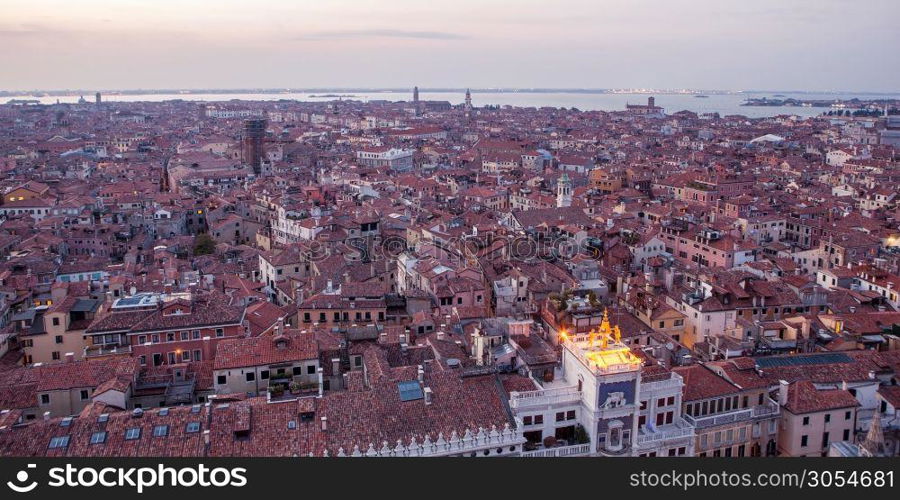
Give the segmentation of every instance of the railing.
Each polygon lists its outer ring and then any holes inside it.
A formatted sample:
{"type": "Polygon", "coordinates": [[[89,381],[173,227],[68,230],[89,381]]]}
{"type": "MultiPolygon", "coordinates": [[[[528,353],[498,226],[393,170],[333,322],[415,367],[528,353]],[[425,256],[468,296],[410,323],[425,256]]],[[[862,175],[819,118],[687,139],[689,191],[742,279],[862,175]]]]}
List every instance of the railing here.
{"type": "Polygon", "coordinates": [[[767,416],[780,413],[780,406],[773,401],[771,401],[767,404],[753,407],[752,410],[752,415],[754,418],[767,416]]]}
{"type": "Polygon", "coordinates": [[[93,346],[88,346],[84,348],[83,356],[87,358],[94,357],[117,355],[130,355],[132,351],[132,347],[130,345],[122,346],[115,346],[95,345],[93,346]]]}
{"type": "Polygon", "coordinates": [[[780,411],[779,407],[775,402],[771,402],[765,405],[742,409],[720,414],[701,417],[696,417],[688,415],[683,416],[686,420],[697,428],[705,428],[750,420],[776,414],[780,411]]]}
{"type": "Polygon", "coordinates": [[[644,393],[650,391],[654,391],[667,389],[680,388],[683,384],[683,379],[679,374],[672,372],[670,377],[660,380],[644,382],[642,378],[641,387],[641,392],[644,393]]]}
{"type": "Polygon", "coordinates": [[[530,458],[537,458],[560,457],[588,455],[591,451],[591,444],[589,443],[584,444],[547,448],[530,451],[523,451],[520,456],[530,458]]]}
{"type": "Polygon", "coordinates": [[[637,442],[639,446],[664,441],[685,438],[690,438],[694,436],[694,429],[685,420],[683,424],[670,424],[657,429],[656,431],[650,432],[645,434],[646,426],[638,433],[637,442]]]}
{"type": "Polygon", "coordinates": [[[563,342],[563,344],[569,351],[573,355],[581,362],[590,369],[593,374],[598,375],[614,374],[639,370],[641,364],[637,363],[619,363],[600,366],[594,361],[587,358],[583,353],[583,348],[578,344],[587,342],[589,337],[584,334],[580,334],[563,342]]]}
{"type": "Polygon", "coordinates": [[[549,389],[524,392],[511,392],[510,407],[515,408],[544,405],[573,403],[580,402],[582,398],[582,392],[573,387],[567,387],[563,388],[549,389]]]}

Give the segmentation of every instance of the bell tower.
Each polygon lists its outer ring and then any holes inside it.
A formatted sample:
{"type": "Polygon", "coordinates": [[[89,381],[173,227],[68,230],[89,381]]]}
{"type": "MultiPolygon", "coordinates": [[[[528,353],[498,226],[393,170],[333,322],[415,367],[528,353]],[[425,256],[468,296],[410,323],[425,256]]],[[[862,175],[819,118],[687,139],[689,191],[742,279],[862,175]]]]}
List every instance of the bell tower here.
{"type": "Polygon", "coordinates": [[[556,197],[557,207],[569,207],[572,203],[572,185],[571,181],[566,173],[563,173],[558,180],[557,185],[557,195],[556,197]]]}

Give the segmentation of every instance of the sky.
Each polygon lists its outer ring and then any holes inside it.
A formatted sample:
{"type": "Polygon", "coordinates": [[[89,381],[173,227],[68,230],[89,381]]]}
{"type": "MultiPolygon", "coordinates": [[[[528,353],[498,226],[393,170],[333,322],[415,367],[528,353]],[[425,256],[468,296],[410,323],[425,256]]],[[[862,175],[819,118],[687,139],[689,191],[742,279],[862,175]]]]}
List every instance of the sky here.
{"type": "Polygon", "coordinates": [[[617,88],[846,91],[900,92],[900,30],[894,26],[900,12],[900,0],[67,0],[0,0],[0,90],[62,89],[345,88],[443,87],[448,88],[617,88]]]}

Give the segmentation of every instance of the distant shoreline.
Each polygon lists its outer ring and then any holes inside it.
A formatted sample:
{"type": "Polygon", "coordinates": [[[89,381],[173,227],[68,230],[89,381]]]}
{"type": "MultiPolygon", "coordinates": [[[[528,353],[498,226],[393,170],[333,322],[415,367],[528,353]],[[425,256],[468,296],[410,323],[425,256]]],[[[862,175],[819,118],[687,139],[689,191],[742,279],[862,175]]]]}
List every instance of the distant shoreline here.
{"type": "MultiPolygon", "coordinates": [[[[577,88],[470,88],[472,93],[523,93],[538,94],[547,93],[570,94],[635,94],[658,95],[718,95],[787,93],[792,94],[846,95],[896,95],[900,96],[900,92],[846,91],[727,90],[689,89],[599,89],[577,88]]],[[[227,95],[232,94],[268,94],[272,95],[302,93],[393,93],[412,92],[412,88],[305,88],[289,89],[255,88],[237,89],[116,89],[98,90],[103,95],[182,95],[215,94],[227,95]]],[[[97,92],[97,89],[66,89],[44,90],[31,89],[29,90],[0,90],[0,96],[37,96],[41,97],[54,96],[90,96],[97,92]]],[[[421,93],[463,93],[468,89],[462,88],[419,88],[421,93]]]]}

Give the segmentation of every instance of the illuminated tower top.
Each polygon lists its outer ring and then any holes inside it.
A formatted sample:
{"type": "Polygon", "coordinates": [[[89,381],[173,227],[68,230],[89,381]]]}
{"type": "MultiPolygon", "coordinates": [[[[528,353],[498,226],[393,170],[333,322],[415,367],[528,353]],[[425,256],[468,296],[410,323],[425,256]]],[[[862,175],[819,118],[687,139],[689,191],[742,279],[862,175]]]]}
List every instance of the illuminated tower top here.
{"type": "Polygon", "coordinates": [[[609,312],[605,311],[599,328],[592,329],[589,333],[571,336],[563,331],[560,335],[563,346],[595,375],[603,375],[639,371],[643,363],[640,359],[632,353],[630,348],[621,341],[621,331],[618,325],[611,327],[608,316],[609,312]]]}

